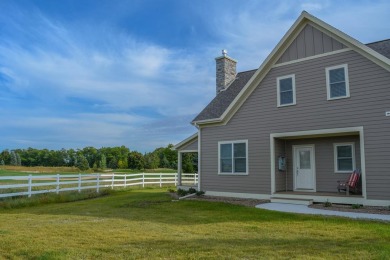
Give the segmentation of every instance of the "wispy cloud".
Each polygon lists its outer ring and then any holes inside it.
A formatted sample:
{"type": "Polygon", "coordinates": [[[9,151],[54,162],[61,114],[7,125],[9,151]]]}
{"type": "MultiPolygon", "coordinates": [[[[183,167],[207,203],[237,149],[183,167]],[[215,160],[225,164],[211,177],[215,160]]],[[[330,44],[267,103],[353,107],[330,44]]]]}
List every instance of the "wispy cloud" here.
{"type": "Polygon", "coordinates": [[[57,17],[31,4],[26,8],[13,2],[2,2],[0,17],[0,99],[0,118],[2,125],[0,136],[0,149],[30,146],[41,148],[126,145],[141,151],[153,150],[156,146],[179,141],[196,130],[188,123],[207,103],[215,94],[215,68],[214,57],[220,55],[221,49],[228,49],[229,55],[238,60],[238,71],[257,68],[304,9],[325,21],[364,42],[388,38],[389,25],[387,17],[390,5],[387,1],[332,1],[285,0],[277,1],[234,1],[202,1],[177,3],[178,8],[186,8],[186,15],[182,15],[182,10],[176,10],[181,20],[162,28],[164,32],[177,30],[176,38],[189,37],[180,44],[168,45],[169,40],[162,36],[160,42],[151,37],[147,39],[121,25],[121,21],[131,18],[144,8],[149,8],[150,3],[137,2],[132,4],[123,2],[113,7],[117,12],[101,14],[103,6],[95,5],[95,15],[81,19],[85,23],[57,17]]]}

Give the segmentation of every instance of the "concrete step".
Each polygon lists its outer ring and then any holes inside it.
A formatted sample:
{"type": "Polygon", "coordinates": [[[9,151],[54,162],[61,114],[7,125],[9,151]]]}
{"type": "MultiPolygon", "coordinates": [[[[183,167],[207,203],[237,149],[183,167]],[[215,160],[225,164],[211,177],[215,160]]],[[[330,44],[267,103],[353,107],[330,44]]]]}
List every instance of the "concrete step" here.
{"type": "Polygon", "coordinates": [[[305,205],[309,205],[313,204],[313,200],[311,199],[301,199],[291,198],[275,197],[271,197],[271,202],[282,203],[290,204],[305,205]]]}

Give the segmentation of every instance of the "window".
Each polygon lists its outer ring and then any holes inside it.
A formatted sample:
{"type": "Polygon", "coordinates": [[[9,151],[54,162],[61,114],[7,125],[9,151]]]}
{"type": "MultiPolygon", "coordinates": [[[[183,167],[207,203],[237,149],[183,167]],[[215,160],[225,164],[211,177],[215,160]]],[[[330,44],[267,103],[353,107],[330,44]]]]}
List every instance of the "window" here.
{"type": "Polygon", "coordinates": [[[335,66],[327,68],[326,69],[326,73],[327,95],[327,99],[330,100],[336,99],[345,98],[350,96],[349,89],[348,68],[347,63],[343,65],[335,66]]]}
{"type": "Polygon", "coordinates": [[[278,107],[283,106],[294,105],[296,104],[295,85],[295,75],[289,75],[285,76],[279,77],[277,79],[277,105],[278,107]]]}
{"type": "Polygon", "coordinates": [[[348,172],[349,173],[355,169],[355,154],[354,143],[342,143],[338,144],[334,144],[334,156],[335,172],[338,173],[348,172]]]}
{"type": "Polygon", "coordinates": [[[219,174],[230,174],[247,175],[248,173],[247,169],[248,169],[247,153],[248,145],[248,140],[243,140],[241,141],[226,141],[218,143],[219,147],[219,174]]]}

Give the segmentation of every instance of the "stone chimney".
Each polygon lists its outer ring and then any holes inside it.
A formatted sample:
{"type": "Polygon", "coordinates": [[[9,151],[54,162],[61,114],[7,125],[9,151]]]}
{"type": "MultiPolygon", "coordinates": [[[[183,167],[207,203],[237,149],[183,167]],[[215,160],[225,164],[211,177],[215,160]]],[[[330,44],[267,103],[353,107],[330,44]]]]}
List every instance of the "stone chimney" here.
{"type": "Polygon", "coordinates": [[[234,79],[235,79],[236,75],[236,65],[237,61],[227,56],[227,52],[226,50],[222,50],[222,56],[215,58],[216,62],[216,94],[218,95],[221,91],[225,90],[234,79]]]}

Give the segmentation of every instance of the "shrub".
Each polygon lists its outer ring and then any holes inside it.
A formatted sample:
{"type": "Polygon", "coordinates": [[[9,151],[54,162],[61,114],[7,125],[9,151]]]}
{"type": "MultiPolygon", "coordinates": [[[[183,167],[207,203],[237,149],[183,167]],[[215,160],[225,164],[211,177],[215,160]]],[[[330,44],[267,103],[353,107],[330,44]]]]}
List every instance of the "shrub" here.
{"type": "Polygon", "coordinates": [[[188,194],[188,191],[182,189],[178,189],[177,192],[177,193],[180,197],[184,196],[188,194]]]}
{"type": "Polygon", "coordinates": [[[189,187],[188,193],[191,194],[198,192],[197,191],[197,190],[191,187],[190,189],[189,187]]]}
{"type": "Polygon", "coordinates": [[[169,190],[168,188],[168,192],[171,193],[175,193],[175,190],[170,188],[169,190]]]}
{"type": "Polygon", "coordinates": [[[196,194],[197,196],[201,196],[205,194],[205,192],[203,191],[197,191],[196,194]]]}
{"type": "Polygon", "coordinates": [[[324,207],[331,207],[332,205],[332,203],[327,200],[324,204],[324,207]]]}
{"type": "Polygon", "coordinates": [[[352,207],[352,209],[358,209],[362,207],[362,205],[358,204],[353,204],[352,207]]]}

